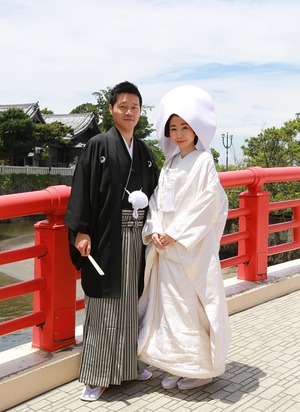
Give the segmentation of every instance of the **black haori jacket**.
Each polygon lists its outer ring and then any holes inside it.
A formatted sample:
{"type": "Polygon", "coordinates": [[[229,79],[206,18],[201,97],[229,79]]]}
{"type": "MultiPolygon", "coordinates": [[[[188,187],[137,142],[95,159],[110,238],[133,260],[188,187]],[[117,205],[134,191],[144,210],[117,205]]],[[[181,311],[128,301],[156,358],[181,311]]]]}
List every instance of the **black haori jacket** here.
{"type": "MultiPolygon", "coordinates": [[[[122,197],[130,171],[131,159],[122,137],[116,128],[112,127],[107,133],[97,135],[89,140],[77,164],[73,179],[71,193],[64,221],[69,228],[70,254],[73,263],[77,269],[81,269],[82,286],[86,295],[92,297],[120,297],[121,289],[121,229],[122,197]],[[86,257],[82,257],[74,245],[77,232],[90,234],[92,247],[91,254],[104,272],[104,276],[99,275],[86,257]]],[[[158,172],[151,150],[143,141],[134,137],[132,173],[127,188],[130,191],[142,189],[149,199],[157,184],[158,172]]],[[[139,290],[141,293],[143,280],[144,265],[141,267],[139,290]]]]}

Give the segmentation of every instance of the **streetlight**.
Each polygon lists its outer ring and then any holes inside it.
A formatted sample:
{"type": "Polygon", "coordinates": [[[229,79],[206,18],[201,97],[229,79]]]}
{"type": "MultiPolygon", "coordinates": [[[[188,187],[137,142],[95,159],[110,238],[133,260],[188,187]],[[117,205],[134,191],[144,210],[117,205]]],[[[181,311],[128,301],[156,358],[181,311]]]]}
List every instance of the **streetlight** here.
{"type": "Polygon", "coordinates": [[[220,135],[222,136],[222,142],[223,146],[226,148],[226,170],[228,170],[228,150],[232,145],[233,135],[228,135],[228,131],[225,136],[225,134],[220,135]],[[225,137],[226,139],[226,144],[225,141],[225,137]],[[230,138],[230,142],[229,140],[230,138]]]}

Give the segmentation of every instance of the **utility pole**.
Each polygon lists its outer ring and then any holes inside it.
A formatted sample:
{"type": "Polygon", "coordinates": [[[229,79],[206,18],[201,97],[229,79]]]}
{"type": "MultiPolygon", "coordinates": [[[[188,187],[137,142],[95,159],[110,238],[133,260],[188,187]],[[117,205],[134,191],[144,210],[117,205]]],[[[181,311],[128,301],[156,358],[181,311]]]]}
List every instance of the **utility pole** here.
{"type": "Polygon", "coordinates": [[[228,169],[228,150],[232,145],[233,135],[228,135],[228,131],[225,136],[225,134],[220,135],[222,136],[222,143],[223,145],[226,149],[226,172],[228,169]]]}

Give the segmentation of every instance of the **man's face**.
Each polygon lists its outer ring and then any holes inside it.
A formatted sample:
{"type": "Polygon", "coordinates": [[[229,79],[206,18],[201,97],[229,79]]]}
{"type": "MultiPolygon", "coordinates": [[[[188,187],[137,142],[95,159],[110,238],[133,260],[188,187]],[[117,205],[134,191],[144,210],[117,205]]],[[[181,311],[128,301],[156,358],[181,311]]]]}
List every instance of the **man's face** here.
{"type": "Polygon", "coordinates": [[[114,123],[118,130],[123,134],[133,133],[134,128],[138,122],[140,115],[141,111],[140,104],[138,96],[131,94],[124,93],[119,95],[116,102],[113,107],[110,103],[109,108],[110,112],[114,120],[114,123]]]}

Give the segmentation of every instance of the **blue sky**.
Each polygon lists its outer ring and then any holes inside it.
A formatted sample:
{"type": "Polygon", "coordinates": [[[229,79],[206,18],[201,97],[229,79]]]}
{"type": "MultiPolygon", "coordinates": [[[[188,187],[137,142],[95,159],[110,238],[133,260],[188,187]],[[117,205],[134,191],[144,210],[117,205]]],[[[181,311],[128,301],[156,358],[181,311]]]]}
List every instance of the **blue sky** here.
{"type": "Polygon", "coordinates": [[[221,133],[233,134],[233,147],[229,152],[229,163],[240,160],[242,153],[240,148],[246,138],[256,135],[265,128],[282,126],[284,122],[294,118],[296,112],[300,112],[300,76],[299,29],[300,2],[296,0],[130,0],[124,2],[117,0],[53,0],[46,2],[38,0],[0,0],[0,80],[1,84],[0,104],[27,103],[39,101],[41,108],[48,108],[59,114],[67,113],[80,104],[87,102],[96,103],[92,93],[125,80],[135,82],[142,92],[144,103],[155,107],[148,115],[150,122],[155,123],[156,108],[163,94],[175,86],[186,84],[194,84],[206,90],[214,99],[218,120],[218,126],[212,146],[221,153],[220,161],[225,164],[225,150],[221,142],[221,133]]]}

